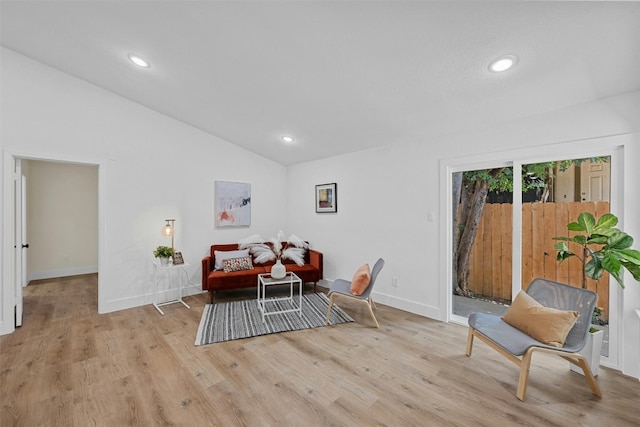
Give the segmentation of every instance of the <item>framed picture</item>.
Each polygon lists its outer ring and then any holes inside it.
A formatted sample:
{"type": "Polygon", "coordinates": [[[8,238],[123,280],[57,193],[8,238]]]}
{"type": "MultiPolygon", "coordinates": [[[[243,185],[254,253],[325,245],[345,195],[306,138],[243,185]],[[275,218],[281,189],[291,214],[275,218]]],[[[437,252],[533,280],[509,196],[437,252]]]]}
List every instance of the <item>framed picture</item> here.
{"type": "Polygon", "coordinates": [[[251,184],[243,183],[220,181],[215,181],[215,226],[219,228],[228,227],[243,227],[250,226],[251,222],[251,184]]]}
{"type": "Polygon", "coordinates": [[[184,264],[183,256],[182,256],[181,252],[175,252],[173,256],[173,264],[175,265],[184,264]]]}
{"type": "Polygon", "coordinates": [[[335,183],[316,185],[316,213],[333,213],[337,212],[337,184],[335,183]]]}

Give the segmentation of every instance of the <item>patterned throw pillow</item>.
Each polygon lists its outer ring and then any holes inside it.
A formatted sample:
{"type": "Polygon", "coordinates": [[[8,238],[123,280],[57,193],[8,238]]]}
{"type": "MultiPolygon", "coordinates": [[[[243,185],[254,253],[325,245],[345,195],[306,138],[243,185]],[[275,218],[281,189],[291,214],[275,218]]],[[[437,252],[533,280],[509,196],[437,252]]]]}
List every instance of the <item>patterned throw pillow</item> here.
{"type": "Polygon", "coordinates": [[[248,257],[232,258],[223,260],[223,269],[225,273],[229,272],[245,270],[249,270],[253,269],[251,257],[246,256],[248,257]]]}
{"type": "Polygon", "coordinates": [[[223,269],[223,261],[226,259],[245,257],[249,256],[249,252],[248,248],[243,250],[223,251],[214,251],[215,263],[214,268],[217,270],[223,269]]]}

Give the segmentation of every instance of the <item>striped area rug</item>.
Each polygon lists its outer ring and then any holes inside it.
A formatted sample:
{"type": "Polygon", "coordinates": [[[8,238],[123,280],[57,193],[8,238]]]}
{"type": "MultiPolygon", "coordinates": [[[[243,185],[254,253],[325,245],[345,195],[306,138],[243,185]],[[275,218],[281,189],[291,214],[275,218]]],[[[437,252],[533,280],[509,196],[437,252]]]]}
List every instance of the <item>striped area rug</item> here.
{"type": "MultiPolygon", "coordinates": [[[[323,293],[303,294],[302,301],[302,317],[296,312],[277,314],[266,316],[264,323],[255,299],[206,305],[198,328],[195,345],[202,345],[281,332],[307,329],[325,326],[325,317],[329,302],[327,296],[323,293]]],[[[334,304],[329,320],[331,325],[354,321],[351,317],[334,304]]],[[[267,310],[293,308],[290,302],[286,301],[267,301],[267,310]]],[[[299,298],[295,297],[296,305],[299,298]]]]}

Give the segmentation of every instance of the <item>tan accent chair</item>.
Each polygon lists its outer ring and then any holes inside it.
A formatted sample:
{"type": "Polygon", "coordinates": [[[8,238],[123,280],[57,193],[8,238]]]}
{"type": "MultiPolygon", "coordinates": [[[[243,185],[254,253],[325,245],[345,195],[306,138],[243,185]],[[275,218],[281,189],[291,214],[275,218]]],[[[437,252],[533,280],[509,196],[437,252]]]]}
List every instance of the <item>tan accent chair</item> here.
{"type": "Polygon", "coordinates": [[[379,328],[379,324],[373,312],[375,305],[370,295],[377,277],[385,262],[381,257],[375,263],[371,272],[371,278],[368,286],[361,295],[353,295],[351,292],[351,282],[347,280],[337,279],[333,282],[327,294],[330,300],[326,316],[325,324],[329,324],[329,317],[334,300],[336,296],[363,302],[366,304],[377,328],[379,328]]]}
{"type": "Polygon", "coordinates": [[[468,320],[469,328],[466,355],[471,356],[474,336],[478,338],[502,355],[520,367],[520,373],[516,395],[521,401],[525,401],[527,384],[532,357],[534,352],[542,352],[559,356],[578,366],[583,370],[589,386],[594,395],[601,397],[601,392],[585,357],[578,353],[585,345],[591,322],[592,315],[596,306],[598,295],[591,291],[539,278],[533,280],[525,292],[543,306],[563,310],[574,310],[579,312],[579,316],[574,326],[569,332],[563,347],[556,347],[544,344],[504,322],[500,316],[483,313],[472,313],[468,320]]]}

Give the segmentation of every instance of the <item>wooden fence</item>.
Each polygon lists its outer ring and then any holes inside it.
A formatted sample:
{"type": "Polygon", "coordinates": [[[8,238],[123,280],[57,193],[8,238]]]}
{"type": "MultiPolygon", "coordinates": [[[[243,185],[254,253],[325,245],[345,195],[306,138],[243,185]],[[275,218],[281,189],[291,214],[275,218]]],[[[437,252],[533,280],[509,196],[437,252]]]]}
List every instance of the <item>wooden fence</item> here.
{"type": "MultiPolygon", "coordinates": [[[[559,242],[551,238],[558,236],[568,236],[567,223],[576,221],[579,214],[583,212],[590,212],[597,218],[610,211],[609,202],[570,202],[568,203],[528,203],[522,205],[522,290],[526,288],[533,278],[541,277],[581,287],[582,275],[580,262],[575,256],[558,264],[554,245],[559,242]]],[[[486,204],[472,251],[470,261],[469,289],[477,294],[501,300],[511,301],[512,261],[512,204],[486,204]]],[[[609,275],[606,273],[598,282],[587,278],[587,288],[595,291],[599,294],[598,306],[604,309],[604,317],[608,319],[609,294],[608,289],[609,275]]],[[[575,252],[580,250],[570,244],[570,249],[575,252]]]]}

